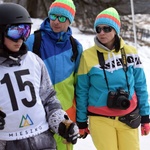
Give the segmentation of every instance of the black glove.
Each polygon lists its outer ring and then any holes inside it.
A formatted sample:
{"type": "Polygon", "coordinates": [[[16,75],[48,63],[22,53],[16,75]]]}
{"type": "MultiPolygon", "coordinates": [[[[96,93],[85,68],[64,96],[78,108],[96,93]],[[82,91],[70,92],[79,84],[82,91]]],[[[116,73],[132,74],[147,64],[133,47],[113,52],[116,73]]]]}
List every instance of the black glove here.
{"type": "Polygon", "coordinates": [[[5,122],[4,118],[6,117],[6,114],[0,110],[0,130],[3,130],[4,128],[5,122]]]}
{"type": "Polygon", "coordinates": [[[77,122],[77,124],[79,128],[79,136],[80,134],[79,138],[81,138],[85,139],[86,138],[89,133],[90,135],[90,131],[89,131],[87,122],[77,122]]]}
{"type": "Polygon", "coordinates": [[[65,122],[61,122],[59,125],[58,131],[59,135],[60,135],[68,141],[66,142],[69,142],[73,144],[76,144],[78,136],[79,131],[78,127],[75,123],[70,120],[69,120],[68,116],[65,116],[66,120],[65,122]]]}

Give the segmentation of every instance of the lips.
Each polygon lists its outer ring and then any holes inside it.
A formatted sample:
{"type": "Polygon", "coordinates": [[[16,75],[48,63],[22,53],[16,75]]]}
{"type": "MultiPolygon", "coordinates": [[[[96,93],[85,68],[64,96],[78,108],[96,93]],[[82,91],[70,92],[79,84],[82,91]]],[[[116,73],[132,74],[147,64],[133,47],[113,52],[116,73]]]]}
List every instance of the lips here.
{"type": "Polygon", "coordinates": [[[106,38],[105,37],[101,37],[100,40],[105,40],[106,38]]]}
{"type": "Polygon", "coordinates": [[[21,44],[13,45],[17,48],[20,48],[21,46],[21,44]]]}
{"type": "Polygon", "coordinates": [[[61,27],[55,26],[54,25],[54,29],[59,30],[60,28],[61,27]]]}

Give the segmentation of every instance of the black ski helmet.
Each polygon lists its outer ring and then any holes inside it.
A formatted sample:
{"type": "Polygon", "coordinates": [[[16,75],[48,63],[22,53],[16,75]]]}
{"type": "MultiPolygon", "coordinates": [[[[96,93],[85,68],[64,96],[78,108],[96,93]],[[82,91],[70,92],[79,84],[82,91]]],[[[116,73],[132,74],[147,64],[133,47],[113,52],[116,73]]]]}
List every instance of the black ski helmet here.
{"type": "Polygon", "coordinates": [[[18,4],[12,3],[4,3],[0,4],[0,49],[4,48],[3,47],[4,37],[4,33],[6,29],[7,25],[18,24],[32,24],[31,18],[27,10],[22,6],[18,4]]]}
{"type": "Polygon", "coordinates": [[[4,3],[0,4],[0,26],[4,25],[19,24],[23,23],[32,24],[31,18],[27,10],[22,6],[18,4],[12,3],[4,3]]]}

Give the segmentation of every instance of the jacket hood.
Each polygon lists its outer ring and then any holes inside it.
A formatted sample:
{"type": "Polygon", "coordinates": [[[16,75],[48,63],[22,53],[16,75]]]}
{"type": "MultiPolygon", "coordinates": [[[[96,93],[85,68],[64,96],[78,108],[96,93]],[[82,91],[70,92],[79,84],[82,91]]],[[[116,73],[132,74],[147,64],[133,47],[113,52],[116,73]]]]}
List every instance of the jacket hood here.
{"type": "MultiPolygon", "coordinates": [[[[114,49],[111,50],[109,49],[99,42],[98,38],[97,37],[96,35],[94,38],[94,40],[95,44],[98,50],[100,47],[101,51],[102,49],[104,53],[107,52],[105,53],[112,51],[110,52],[114,52],[116,50],[114,49]]],[[[120,48],[123,48],[125,44],[124,40],[120,37],[120,43],[121,41],[120,48]]]]}
{"type": "MultiPolygon", "coordinates": [[[[115,49],[109,50],[111,49],[109,49],[99,42],[98,38],[96,36],[94,39],[96,51],[97,50],[101,52],[105,55],[107,55],[107,59],[108,58],[105,62],[106,64],[110,66],[110,72],[113,73],[113,71],[118,70],[118,67],[117,62],[120,58],[121,53],[119,49],[119,52],[116,52],[115,49]]],[[[124,47],[125,43],[121,37],[120,39],[120,43],[121,41],[120,48],[120,49],[124,47]]]]}

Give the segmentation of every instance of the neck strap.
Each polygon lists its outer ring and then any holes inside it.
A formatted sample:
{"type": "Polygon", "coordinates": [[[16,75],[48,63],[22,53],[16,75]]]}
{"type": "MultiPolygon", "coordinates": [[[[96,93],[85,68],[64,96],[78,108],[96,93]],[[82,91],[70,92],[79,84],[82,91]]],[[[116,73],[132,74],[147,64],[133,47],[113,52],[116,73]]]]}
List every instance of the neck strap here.
{"type": "MultiPolygon", "coordinates": [[[[122,61],[123,69],[125,73],[126,81],[128,89],[128,93],[130,90],[129,91],[130,88],[128,81],[127,72],[128,67],[127,69],[127,63],[126,54],[124,48],[121,48],[121,53],[122,61]]],[[[103,70],[105,78],[106,83],[108,90],[109,91],[110,91],[107,77],[105,69],[105,62],[104,58],[103,53],[102,53],[97,50],[97,54],[99,61],[99,63],[103,70]]]]}

